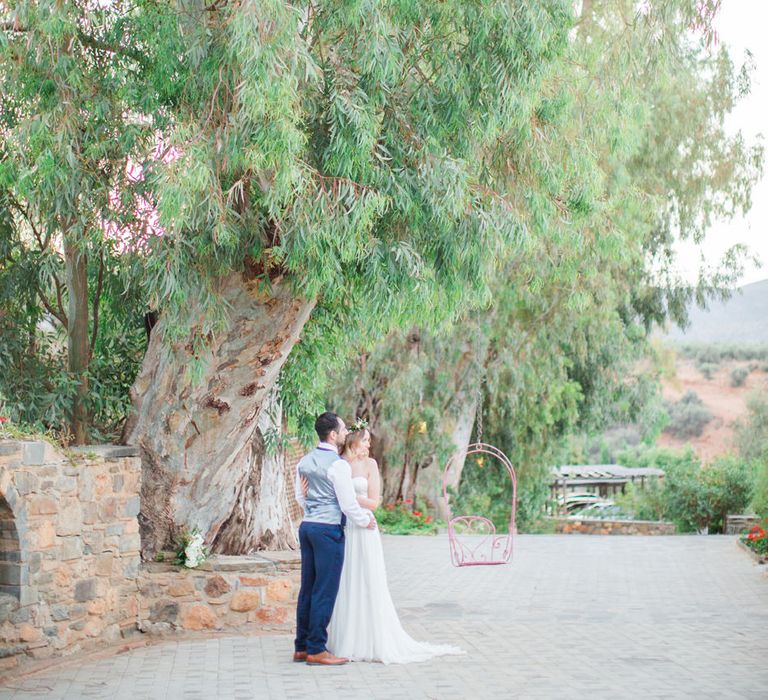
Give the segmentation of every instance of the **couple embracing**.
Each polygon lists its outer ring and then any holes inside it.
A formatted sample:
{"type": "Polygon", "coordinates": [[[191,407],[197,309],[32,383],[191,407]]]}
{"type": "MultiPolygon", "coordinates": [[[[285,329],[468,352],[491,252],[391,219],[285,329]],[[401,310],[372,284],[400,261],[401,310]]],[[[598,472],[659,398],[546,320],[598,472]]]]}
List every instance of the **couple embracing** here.
{"type": "Polygon", "coordinates": [[[317,418],[315,427],[320,443],[296,465],[295,498],[305,512],[299,530],[301,557],[301,585],[298,601],[294,661],[317,665],[341,665],[350,660],[404,663],[423,661],[442,654],[462,653],[460,649],[445,645],[434,645],[413,640],[402,628],[388,589],[381,540],[373,512],[380,502],[380,478],[376,462],[369,457],[370,434],[363,423],[354,424],[350,431],[336,414],[327,411],[317,418]]]}

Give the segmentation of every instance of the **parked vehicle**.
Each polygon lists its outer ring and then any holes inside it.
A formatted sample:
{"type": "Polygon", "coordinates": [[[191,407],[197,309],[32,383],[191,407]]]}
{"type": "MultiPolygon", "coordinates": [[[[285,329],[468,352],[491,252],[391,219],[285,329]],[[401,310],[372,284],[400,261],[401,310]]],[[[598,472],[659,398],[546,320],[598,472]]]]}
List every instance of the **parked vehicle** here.
{"type": "Polygon", "coordinates": [[[622,508],[611,501],[605,501],[603,502],[590,504],[569,513],[569,517],[577,518],[594,519],[619,520],[630,520],[632,516],[621,509],[622,508]]]}

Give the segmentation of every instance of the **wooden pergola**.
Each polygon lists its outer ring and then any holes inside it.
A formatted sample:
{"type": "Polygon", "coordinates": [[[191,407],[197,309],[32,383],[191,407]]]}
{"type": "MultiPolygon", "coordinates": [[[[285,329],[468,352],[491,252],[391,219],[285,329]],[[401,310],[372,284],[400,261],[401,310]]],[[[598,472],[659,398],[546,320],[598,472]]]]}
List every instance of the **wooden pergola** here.
{"type": "Polygon", "coordinates": [[[590,493],[605,498],[609,498],[619,493],[623,493],[627,483],[637,484],[639,488],[644,488],[647,481],[663,479],[665,473],[662,469],[654,468],[631,468],[618,465],[564,465],[559,467],[552,467],[552,480],[550,484],[551,502],[558,505],[558,497],[562,497],[564,506],[567,495],[577,493],[590,493]]]}

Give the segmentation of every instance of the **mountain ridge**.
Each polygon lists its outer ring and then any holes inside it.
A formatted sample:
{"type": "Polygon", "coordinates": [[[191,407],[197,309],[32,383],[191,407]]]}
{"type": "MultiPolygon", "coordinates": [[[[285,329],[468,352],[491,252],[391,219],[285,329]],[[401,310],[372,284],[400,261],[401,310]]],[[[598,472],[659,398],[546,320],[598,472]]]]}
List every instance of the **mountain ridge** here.
{"type": "Polygon", "coordinates": [[[684,330],[674,327],[666,331],[663,335],[664,340],[680,343],[741,343],[768,344],[768,279],[745,285],[737,289],[730,298],[724,301],[712,301],[705,310],[695,306],[689,310],[689,326],[684,330]]]}

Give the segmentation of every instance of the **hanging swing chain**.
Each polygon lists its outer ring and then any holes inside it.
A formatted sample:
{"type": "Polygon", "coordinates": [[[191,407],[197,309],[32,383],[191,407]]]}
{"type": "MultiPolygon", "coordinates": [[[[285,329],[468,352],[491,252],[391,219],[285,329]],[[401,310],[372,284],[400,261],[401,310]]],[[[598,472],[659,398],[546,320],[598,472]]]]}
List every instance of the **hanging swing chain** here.
{"type": "Polygon", "coordinates": [[[479,444],[483,442],[483,386],[483,382],[486,380],[484,374],[483,376],[478,384],[477,393],[476,425],[476,440],[479,444]]]}

